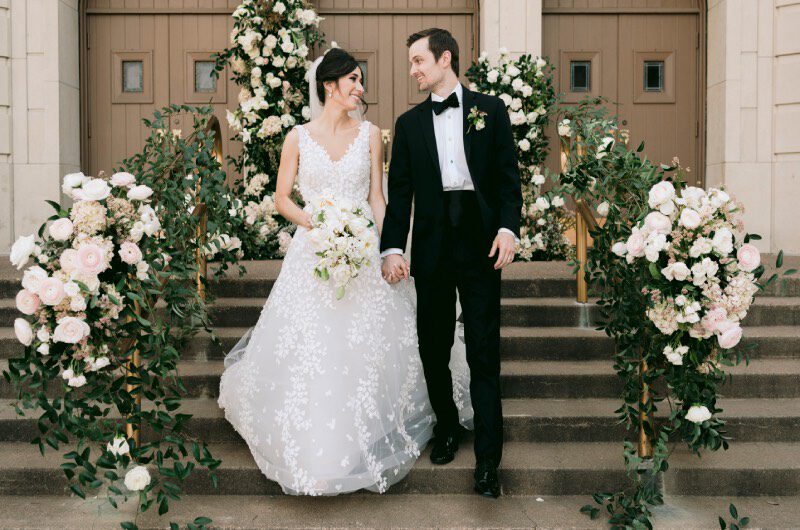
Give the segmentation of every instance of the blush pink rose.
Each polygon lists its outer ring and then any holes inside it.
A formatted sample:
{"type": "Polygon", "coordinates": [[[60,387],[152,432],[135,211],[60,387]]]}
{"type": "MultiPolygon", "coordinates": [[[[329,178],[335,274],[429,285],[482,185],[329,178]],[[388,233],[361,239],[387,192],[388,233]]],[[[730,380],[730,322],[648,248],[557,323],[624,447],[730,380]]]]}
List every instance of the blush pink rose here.
{"type": "Polygon", "coordinates": [[[88,324],[83,320],[76,317],[64,317],[59,320],[53,334],[53,338],[54,342],[60,342],[72,344],[78,343],[90,334],[90,329],[88,324]]]}
{"type": "Polygon", "coordinates": [[[628,239],[626,243],[626,247],[628,254],[634,257],[640,257],[643,255],[646,243],[645,239],[641,233],[635,232],[628,239]]]}
{"type": "Polygon", "coordinates": [[[700,214],[696,211],[690,208],[685,208],[681,213],[679,221],[680,225],[688,229],[695,229],[699,227],[702,221],[700,214]]]}
{"type": "Polygon", "coordinates": [[[74,227],[72,221],[68,218],[60,218],[52,223],[49,227],[49,232],[52,238],[57,241],[66,241],[73,233],[74,227]]]}
{"type": "Polygon", "coordinates": [[[123,262],[131,265],[135,265],[142,260],[142,253],[137,244],[127,241],[120,246],[118,253],[123,262]]]}
{"type": "Polygon", "coordinates": [[[760,251],[753,245],[746,243],[740,247],[737,253],[737,257],[739,268],[746,272],[750,272],[756,269],[761,264],[760,251]]]}
{"type": "Polygon", "coordinates": [[[41,282],[38,294],[42,302],[46,305],[55,306],[61,303],[66,295],[63,282],[56,278],[48,278],[41,282]]]}
{"type": "Polygon", "coordinates": [[[735,347],[740,341],[742,337],[742,329],[739,323],[728,321],[727,320],[719,324],[717,331],[718,335],[718,341],[721,348],[726,349],[735,347]]]}
{"type": "Polygon", "coordinates": [[[702,324],[703,328],[710,332],[716,332],[721,324],[727,321],[727,313],[725,309],[721,307],[714,307],[706,312],[706,313],[702,320],[702,324]]]}
{"type": "Polygon", "coordinates": [[[25,315],[33,315],[40,306],[40,299],[36,294],[31,292],[24,288],[23,290],[19,291],[15,300],[17,309],[25,315]]]}
{"type": "Polygon", "coordinates": [[[105,253],[100,247],[92,243],[87,243],[82,245],[77,252],[77,261],[78,269],[82,272],[97,275],[106,269],[107,265],[105,253]]]}
{"type": "Polygon", "coordinates": [[[672,229],[672,223],[668,216],[655,211],[648,214],[645,218],[644,222],[646,227],[652,232],[668,235],[672,229]]]}
{"type": "Polygon", "coordinates": [[[77,250],[69,248],[63,251],[60,257],[60,263],[62,270],[68,274],[72,274],[74,272],[78,270],[78,254],[77,250]]]}

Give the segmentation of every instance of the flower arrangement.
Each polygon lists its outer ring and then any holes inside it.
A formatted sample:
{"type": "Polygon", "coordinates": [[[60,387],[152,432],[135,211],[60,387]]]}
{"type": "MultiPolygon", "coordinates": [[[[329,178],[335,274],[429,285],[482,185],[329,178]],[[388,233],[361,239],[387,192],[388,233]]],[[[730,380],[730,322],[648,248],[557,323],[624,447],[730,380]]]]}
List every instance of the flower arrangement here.
{"type": "Polygon", "coordinates": [[[333,280],[336,290],[336,299],[343,299],[347,284],[358,275],[360,267],[370,264],[370,257],[375,255],[378,244],[377,232],[373,228],[374,224],[365,214],[363,210],[349,201],[340,199],[335,201],[327,198],[320,198],[311,203],[312,227],[307,236],[319,258],[313,272],[316,277],[323,281],[333,280]]]}
{"type": "Polygon", "coordinates": [[[309,119],[307,70],[310,66],[309,53],[322,39],[319,29],[320,17],[307,0],[244,0],[233,13],[234,26],[230,36],[231,46],[216,57],[216,71],[221,72],[229,64],[232,78],[240,87],[239,108],[227,114],[227,123],[244,146],[241,156],[234,161],[234,166],[245,178],[233,192],[244,204],[238,211],[245,223],[249,236],[241,234],[246,256],[257,259],[280,257],[280,249],[285,248],[291,228],[288,223],[269,208],[276,183],[265,176],[277,174],[280,152],[285,136],[292,127],[309,119]]]}
{"type": "MultiPolygon", "coordinates": [[[[556,188],[545,193],[542,188],[547,179],[540,173],[548,152],[548,140],[544,132],[557,99],[552,82],[552,68],[545,59],[526,54],[514,60],[505,48],[501,48],[497,61],[491,61],[485,52],[481,54],[477,62],[467,70],[466,75],[471,82],[469,89],[500,97],[506,105],[517,150],[524,203],[521,214],[520,241],[517,259],[527,261],[538,259],[566,259],[572,250],[563,235],[571,225],[571,217],[567,211],[561,192],[556,188]]],[[[474,108],[468,116],[470,127],[480,131],[484,123],[484,117],[474,108]]]]}
{"type": "MultiPolygon", "coordinates": [[[[31,441],[41,449],[69,447],[61,466],[74,493],[81,497],[106,485],[110,504],[117,507],[116,497],[136,494],[140,511],[157,504],[160,515],[168,511],[170,501],[179,499],[183,481],[199,466],[209,469],[212,482],[216,481],[213,470],[220,465],[203,442],[188,439],[183,430],[191,416],[181,411],[181,395],[186,392],[176,374],[181,347],[192,334],[209,326],[207,306],[195,287],[198,270],[196,256],[203,240],[196,237],[199,219],[186,205],[187,194],[201,204],[209,225],[217,233],[232,233],[225,189],[225,175],[213,150],[213,135],[206,133],[213,109],[173,105],[155,112],[154,120],[144,120],[151,131],[142,152],[126,160],[110,177],[100,172],[95,178],[78,172],[64,176],[62,191],[75,202],[67,209],[51,201],[56,213],[33,235],[22,237],[13,246],[10,258],[15,267],[25,268],[15,303],[22,315],[14,324],[16,337],[25,347],[21,355],[10,359],[4,377],[17,389],[16,413],[38,417],[39,434],[31,441]],[[175,115],[189,113],[194,119],[194,131],[184,137],[164,133],[175,115]],[[146,424],[149,430],[140,437],[128,435],[125,423],[136,433],[146,424]],[[147,407],[139,407],[141,397],[148,401],[147,407]]],[[[234,250],[220,250],[217,273],[221,275],[235,258],[234,250]]],[[[194,527],[208,523],[208,518],[196,518],[194,527]]],[[[123,528],[136,528],[133,523],[125,522],[123,528]]]]}

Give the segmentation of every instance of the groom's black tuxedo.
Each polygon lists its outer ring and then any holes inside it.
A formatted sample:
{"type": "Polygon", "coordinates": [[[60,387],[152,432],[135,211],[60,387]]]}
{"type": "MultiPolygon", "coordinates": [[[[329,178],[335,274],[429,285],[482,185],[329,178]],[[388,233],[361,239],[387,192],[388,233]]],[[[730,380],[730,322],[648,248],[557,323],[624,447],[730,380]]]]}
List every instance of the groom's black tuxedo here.
{"type": "Polygon", "coordinates": [[[389,177],[389,199],[382,231],[381,249],[405,249],[414,201],[414,217],[411,254],[411,269],[417,292],[417,323],[420,353],[432,406],[437,417],[435,436],[446,436],[458,430],[458,412],[454,403],[449,362],[454,339],[456,290],[463,310],[467,359],[470,369],[470,391],[475,417],[475,453],[478,461],[490,460],[497,466],[502,455],[503,430],[500,390],[500,272],[492,268],[496,258],[488,257],[494,238],[502,227],[518,235],[522,200],[516,151],[506,106],[499,98],[470,91],[463,86],[461,110],[463,118],[463,146],[473,191],[444,191],[433,118],[433,104],[430,98],[397,118],[389,177]],[[484,113],[485,127],[478,131],[467,117],[474,107],[484,113]]]}

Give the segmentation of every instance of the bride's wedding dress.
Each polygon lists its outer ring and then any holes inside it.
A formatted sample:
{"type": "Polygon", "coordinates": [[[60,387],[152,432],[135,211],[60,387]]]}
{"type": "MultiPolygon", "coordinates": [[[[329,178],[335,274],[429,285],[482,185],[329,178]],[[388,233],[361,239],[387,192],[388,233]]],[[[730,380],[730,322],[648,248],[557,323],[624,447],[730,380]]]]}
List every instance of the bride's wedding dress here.
{"type": "MultiPolygon", "coordinates": [[[[228,419],[248,445],[260,470],[289,494],[332,495],[366,488],[381,493],[406,475],[431,437],[435,418],[429,403],[417,343],[414,288],[410,280],[388,285],[381,276],[379,251],[377,247],[371,260],[348,285],[343,299],[336,300],[334,283],[321,281],[312,274],[317,258],[307,237],[307,230],[299,226],[284,259],[282,268],[256,325],[225,358],[225,370],[221,380],[219,403],[228,419]]],[[[300,158],[297,179],[299,189],[306,203],[319,196],[349,199],[372,215],[367,201],[370,179],[369,122],[364,121],[344,156],[337,162],[298,125],[300,158]]],[[[465,424],[471,421],[468,374],[463,344],[457,337],[453,358],[454,394],[465,424]]]]}

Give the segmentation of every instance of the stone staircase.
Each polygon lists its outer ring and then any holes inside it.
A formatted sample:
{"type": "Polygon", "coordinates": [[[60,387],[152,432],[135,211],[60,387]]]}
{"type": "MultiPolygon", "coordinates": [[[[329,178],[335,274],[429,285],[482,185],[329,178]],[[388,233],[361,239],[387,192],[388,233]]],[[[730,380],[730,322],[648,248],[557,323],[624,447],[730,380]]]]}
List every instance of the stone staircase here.
{"type": "MultiPolygon", "coordinates": [[[[597,306],[575,304],[574,278],[564,263],[513,264],[504,274],[501,345],[506,447],[501,473],[505,496],[496,502],[471,495],[473,462],[470,439],[465,441],[454,463],[434,467],[424,454],[406,479],[383,496],[361,493],[333,499],[287,498],[259,472],[243,442],[228,424],[216,404],[223,354],[254,324],[279,268],[279,263],[249,263],[246,277],[223,279],[215,288],[214,320],[223,346],[214,345],[206,335],[194,338],[178,370],[189,392],[183,410],[194,415],[187,430],[210,443],[213,455],[222,460],[217,491],[200,471],[187,483],[187,497],[173,509],[188,516],[207,514],[225,528],[360,526],[398,527],[606,528],[602,520],[594,522],[577,512],[593,492],[614,490],[626,482],[621,453],[622,428],[615,420],[620,385],[612,367],[613,342],[590,326],[597,318],[597,306]]],[[[733,368],[731,381],[722,389],[721,404],[733,442],[730,450],[693,457],[678,445],[664,479],[668,505],[657,510],[656,528],[713,528],[732,497],[756,527],[800,527],[800,502],[800,280],[786,278],[759,298],[745,323],[745,341],[758,344],[749,365],[733,368]]],[[[115,528],[120,515],[97,502],[70,499],[60,465],[60,452],[49,452],[44,458],[28,442],[37,431],[35,418],[18,418],[10,406],[14,392],[3,379],[0,390],[0,528],[115,528]],[[23,507],[38,506],[35,515],[23,507]]],[[[10,326],[17,314],[12,299],[19,287],[19,274],[0,265],[0,368],[21,349],[10,326]]],[[[165,526],[166,522],[148,516],[139,520],[140,528],[165,526]]]]}

